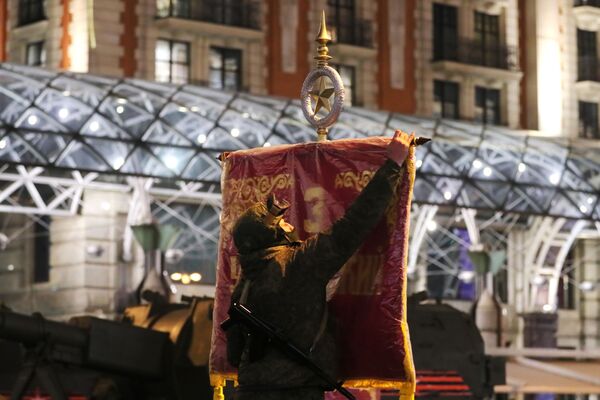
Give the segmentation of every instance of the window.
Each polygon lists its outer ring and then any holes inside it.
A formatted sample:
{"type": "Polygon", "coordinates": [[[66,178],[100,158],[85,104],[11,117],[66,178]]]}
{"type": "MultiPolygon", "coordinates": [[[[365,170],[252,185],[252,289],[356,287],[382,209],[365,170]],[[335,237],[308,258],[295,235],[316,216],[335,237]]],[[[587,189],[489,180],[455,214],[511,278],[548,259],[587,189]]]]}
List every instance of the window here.
{"type": "Polygon", "coordinates": [[[191,5],[189,0],[157,0],[157,15],[160,17],[166,17],[173,16],[171,17],[189,18],[191,13],[191,5]]]}
{"type": "Polygon", "coordinates": [[[592,138],[596,139],[600,138],[598,122],[598,103],[579,101],[579,136],[583,138],[592,138]]]}
{"type": "Polygon", "coordinates": [[[458,60],[458,40],[457,17],[457,9],[456,7],[439,4],[434,4],[434,60],[458,60]]]}
{"type": "Polygon", "coordinates": [[[233,91],[241,90],[242,84],[241,74],[242,60],[242,54],[241,50],[233,49],[229,48],[211,47],[210,52],[209,86],[213,88],[222,89],[233,91]]]}
{"type": "Polygon", "coordinates": [[[25,64],[31,66],[45,66],[46,57],[44,44],[43,40],[39,42],[29,43],[26,48],[26,57],[25,64]]]}
{"type": "Polygon", "coordinates": [[[575,277],[575,272],[576,264],[574,248],[572,247],[568,253],[563,265],[563,266],[559,280],[557,294],[558,308],[572,310],[576,308],[576,297],[578,289],[575,277]]]}
{"type": "Polygon", "coordinates": [[[355,96],[356,92],[355,90],[356,86],[355,75],[355,67],[346,65],[336,64],[330,65],[337,70],[340,75],[344,85],[345,89],[345,103],[349,106],[356,105],[356,100],[355,96]]]}
{"type": "Polygon", "coordinates": [[[596,32],[577,29],[578,70],[578,80],[589,80],[600,81],[600,75],[598,70],[597,53],[597,43],[596,32]]]}
{"type": "Polygon", "coordinates": [[[439,117],[457,119],[459,118],[459,87],[458,83],[446,81],[435,80],[434,85],[434,106],[433,117],[439,117]]]}
{"type": "Polygon", "coordinates": [[[156,42],[155,59],[155,79],[159,82],[170,82],[178,84],[187,83],[189,80],[190,61],[189,43],[160,39],[156,42]]]}
{"type": "Polygon", "coordinates": [[[329,19],[335,31],[335,40],[341,43],[355,43],[355,34],[356,30],[355,17],[355,0],[328,0],[329,19]]]}
{"type": "Polygon", "coordinates": [[[20,25],[25,25],[33,23],[45,19],[44,4],[43,6],[44,0],[19,0],[18,19],[20,25]]]}
{"type": "Polygon", "coordinates": [[[500,114],[500,91],[496,89],[490,89],[482,87],[475,87],[475,121],[488,124],[500,125],[501,121],[500,114]]]}
{"type": "Polygon", "coordinates": [[[49,282],[50,275],[49,277],[50,270],[50,225],[51,221],[49,216],[40,216],[34,224],[34,264],[33,279],[35,283],[49,282]]]}
{"type": "Polygon", "coordinates": [[[473,57],[475,58],[472,62],[476,64],[494,67],[500,66],[501,57],[502,53],[500,47],[500,40],[499,17],[495,15],[491,15],[479,12],[475,12],[474,16],[475,34],[474,52],[473,57]]]}

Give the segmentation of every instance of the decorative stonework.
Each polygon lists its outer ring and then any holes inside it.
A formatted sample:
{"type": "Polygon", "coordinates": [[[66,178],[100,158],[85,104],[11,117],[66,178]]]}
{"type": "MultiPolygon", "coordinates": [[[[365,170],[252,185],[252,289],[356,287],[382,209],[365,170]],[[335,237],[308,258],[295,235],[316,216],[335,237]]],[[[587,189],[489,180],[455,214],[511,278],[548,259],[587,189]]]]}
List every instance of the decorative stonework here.
{"type": "Polygon", "coordinates": [[[281,60],[282,70],[287,73],[295,73],[297,69],[297,36],[299,17],[299,9],[298,0],[282,0],[280,5],[279,14],[279,21],[281,29],[281,60]]]}
{"type": "Polygon", "coordinates": [[[406,38],[405,30],[406,28],[406,4],[405,0],[393,0],[388,2],[388,7],[387,11],[388,19],[388,28],[389,40],[388,38],[390,57],[390,82],[393,89],[404,89],[404,53],[406,38]]]}
{"type": "Polygon", "coordinates": [[[473,8],[474,10],[488,14],[497,15],[501,15],[503,9],[507,8],[510,0],[474,0],[473,8]]]}
{"type": "Polygon", "coordinates": [[[573,15],[574,15],[577,28],[584,30],[591,31],[596,31],[600,30],[600,8],[591,6],[580,6],[578,7],[573,7],[573,15]]]}

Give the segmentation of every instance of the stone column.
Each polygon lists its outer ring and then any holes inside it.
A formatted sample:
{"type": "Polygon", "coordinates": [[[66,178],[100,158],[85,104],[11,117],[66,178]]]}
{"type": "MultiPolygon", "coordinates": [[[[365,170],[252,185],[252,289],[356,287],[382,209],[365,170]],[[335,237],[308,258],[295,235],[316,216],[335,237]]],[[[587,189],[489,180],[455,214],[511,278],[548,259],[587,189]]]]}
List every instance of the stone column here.
{"type": "Polygon", "coordinates": [[[587,291],[579,291],[581,326],[581,346],[585,349],[596,349],[600,348],[600,290],[597,285],[600,285],[600,240],[596,239],[586,239],[581,241],[578,247],[580,282],[595,282],[596,286],[593,290],[587,291]]]}
{"type": "Polygon", "coordinates": [[[73,315],[92,314],[111,316],[114,311],[116,291],[123,282],[128,282],[127,266],[120,261],[120,251],[129,203],[129,197],[126,193],[86,190],[81,215],[70,217],[54,218],[51,225],[50,237],[51,241],[50,254],[50,281],[47,285],[48,290],[42,291],[36,295],[37,310],[50,317],[64,319],[73,315]]]}

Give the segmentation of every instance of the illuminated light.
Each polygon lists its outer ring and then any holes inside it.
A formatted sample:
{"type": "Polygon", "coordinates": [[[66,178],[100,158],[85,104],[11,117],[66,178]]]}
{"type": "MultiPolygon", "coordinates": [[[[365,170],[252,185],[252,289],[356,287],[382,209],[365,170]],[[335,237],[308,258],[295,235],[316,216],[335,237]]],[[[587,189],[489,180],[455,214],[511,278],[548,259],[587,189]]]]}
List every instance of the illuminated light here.
{"type": "Polygon", "coordinates": [[[101,208],[106,211],[110,210],[111,207],[109,202],[105,201],[104,200],[101,204],[101,208]]]}
{"type": "Polygon", "coordinates": [[[187,285],[188,284],[191,282],[191,279],[189,275],[187,274],[183,274],[181,278],[181,281],[182,283],[187,285]]]}
{"type": "Polygon", "coordinates": [[[199,134],[197,138],[197,142],[201,144],[205,143],[205,142],[207,138],[206,134],[199,134]]]}
{"type": "Polygon", "coordinates": [[[543,311],[546,312],[551,312],[555,309],[554,308],[551,304],[544,304],[542,308],[543,311]]]}
{"type": "Polygon", "coordinates": [[[271,146],[270,141],[269,143],[268,141],[264,143],[263,147],[270,147],[271,146]]]}
{"type": "Polygon", "coordinates": [[[458,276],[458,279],[463,282],[467,283],[472,282],[475,277],[475,272],[473,271],[461,271],[458,276]]]}
{"type": "Polygon", "coordinates": [[[63,95],[67,97],[69,97],[71,94],[71,92],[67,90],[66,90],[62,92],[63,95]]]}
{"type": "Polygon", "coordinates": [[[475,169],[480,169],[482,167],[482,163],[479,159],[475,159],[472,164],[475,169]]]}
{"type": "Polygon", "coordinates": [[[449,191],[445,191],[443,197],[447,200],[451,200],[452,196],[452,193],[449,191]]]}
{"type": "Polygon", "coordinates": [[[69,115],[69,110],[66,108],[61,108],[58,113],[58,115],[61,120],[65,120],[69,115]]]}
{"type": "Polygon", "coordinates": [[[89,128],[91,132],[95,132],[99,130],[100,124],[96,121],[92,121],[90,124],[89,128]]]}
{"type": "Polygon", "coordinates": [[[521,162],[522,163],[519,163],[518,167],[518,171],[521,173],[525,172],[527,168],[526,164],[525,164],[521,162]]]}
{"type": "Polygon", "coordinates": [[[199,108],[196,106],[192,106],[190,110],[193,112],[195,112],[199,111],[199,108]]]}
{"type": "Polygon", "coordinates": [[[250,116],[250,114],[246,112],[245,111],[242,115],[243,118],[249,118],[250,116]]]}
{"type": "Polygon", "coordinates": [[[591,197],[589,197],[588,196],[587,201],[588,204],[592,204],[594,201],[595,200],[591,197]]]}
{"type": "Polygon", "coordinates": [[[431,232],[435,231],[436,230],[438,226],[436,222],[433,220],[432,220],[427,223],[427,230],[431,232]]]}
{"type": "Polygon", "coordinates": [[[588,212],[588,208],[584,205],[580,205],[579,208],[582,213],[586,213],[588,212]]]}
{"type": "Polygon", "coordinates": [[[35,126],[37,124],[39,119],[38,118],[36,115],[30,115],[27,120],[28,124],[31,126],[35,126]]]}
{"type": "Polygon", "coordinates": [[[585,291],[591,291],[595,289],[596,288],[596,284],[594,282],[590,281],[582,281],[578,286],[580,290],[585,291]]]}
{"type": "Polygon", "coordinates": [[[544,277],[538,275],[533,278],[532,283],[535,286],[540,286],[544,284],[546,280],[544,277]]]}
{"type": "Polygon", "coordinates": [[[199,282],[202,278],[202,275],[199,273],[193,273],[190,275],[190,279],[195,282],[199,282]]]}
{"type": "Polygon", "coordinates": [[[7,145],[7,143],[6,139],[1,139],[0,142],[0,149],[5,149],[7,145]]]}
{"type": "MultiPolygon", "coordinates": [[[[538,129],[548,135],[557,136],[562,135],[561,131],[563,115],[564,90],[562,86],[566,78],[565,73],[562,69],[566,59],[558,36],[554,36],[546,33],[543,37],[537,44],[536,54],[537,60],[537,65],[536,69],[538,82],[543,82],[543,84],[537,86],[537,93],[534,97],[538,99],[537,113],[538,111],[538,129]]],[[[555,27],[554,22],[558,23],[559,16],[557,12],[545,10],[543,14],[538,14],[545,16],[544,24],[548,24],[555,27]]]]}
{"type": "Polygon", "coordinates": [[[166,156],[164,160],[166,166],[171,169],[175,169],[177,167],[178,163],[178,162],[177,158],[171,155],[170,156],[166,156]]]}
{"type": "Polygon", "coordinates": [[[420,168],[422,166],[423,162],[423,161],[419,159],[417,160],[416,161],[416,168],[420,168]]]}
{"type": "Polygon", "coordinates": [[[122,114],[124,111],[124,107],[122,106],[118,106],[116,107],[116,111],[118,114],[122,114]]]}
{"type": "Polygon", "coordinates": [[[119,98],[118,100],[117,98],[117,103],[120,104],[127,104],[127,100],[123,98],[119,98]]]}
{"type": "Polygon", "coordinates": [[[492,174],[492,169],[489,167],[485,167],[483,170],[483,175],[487,177],[490,177],[492,174]]]}
{"type": "Polygon", "coordinates": [[[231,136],[236,137],[238,137],[240,133],[239,129],[237,128],[232,128],[230,132],[231,136]]]}
{"type": "Polygon", "coordinates": [[[556,185],[559,183],[560,179],[560,174],[555,172],[549,176],[549,182],[554,185],[556,185]]]}
{"type": "Polygon", "coordinates": [[[10,271],[14,271],[15,268],[13,264],[9,264],[7,267],[7,270],[10,271]]]}
{"type": "Polygon", "coordinates": [[[118,157],[113,161],[112,165],[113,169],[117,170],[121,168],[124,164],[125,160],[123,157],[118,157]]]}
{"type": "Polygon", "coordinates": [[[181,107],[178,107],[178,111],[182,113],[185,113],[189,110],[185,107],[183,106],[179,106],[181,107]]]}
{"type": "Polygon", "coordinates": [[[180,281],[182,278],[182,274],[178,272],[177,272],[170,274],[170,278],[174,281],[180,281]]]}

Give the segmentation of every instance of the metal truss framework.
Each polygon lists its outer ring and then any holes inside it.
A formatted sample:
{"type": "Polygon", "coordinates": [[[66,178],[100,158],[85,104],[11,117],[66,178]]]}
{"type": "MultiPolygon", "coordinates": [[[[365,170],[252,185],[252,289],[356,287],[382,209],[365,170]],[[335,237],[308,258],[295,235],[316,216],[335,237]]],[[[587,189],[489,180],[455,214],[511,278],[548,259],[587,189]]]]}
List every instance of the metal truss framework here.
{"type": "MultiPolygon", "coordinates": [[[[50,72],[39,68],[0,64],[0,162],[73,171],[152,177],[167,180],[219,184],[220,166],[216,158],[221,152],[255,147],[304,142],[314,139],[314,131],[303,118],[299,101],[218,91],[191,85],[176,86],[132,79],[113,79],[84,74],[50,72]]],[[[390,135],[398,128],[434,138],[433,142],[418,149],[418,177],[414,191],[414,201],[418,203],[472,209],[512,212],[578,219],[600,220],[600,152],[591,141],[566,141],[503,128],[456,121],[429,119],[348,107],[330,133],[331,139],[354,138],[377,135],[390,135]]]]}
{"type": "MultiPolygon", "coordinates": [[[[222,151],[313,141],[314,130],[304,121],[298,101],[223,92],[190,85],[175,86],[131,79],[119,80],[83,74],[59,73],[37,68],[0,64],[0,162],[7,163],[0,168],[0,212],[67,216],[77,214],[85,188],[128,192],[134,189],[127,176],[148,178],[146,188],[153,199],[151,213],[160,220],[186,227],[177,247],[198,253],[194,262],[209,265],[214,258],[219,234],[220,195],[219,191],[220,167],[216,158],[222,151]]],[[[499,247],[506,246],[507,234],[518,218],[517,214],[541,215],[529,230],[548,232],[533,238],[527,249],[531,276],[548,276],[547,304],[553,304],[563,261],[577,234],[592,221],[600,221],[600,152],[589,142],[568,142],[511,130],[456,121],[436,120],[350,107],[330,132],[331,139],[354,138],[376,135],[390,135],[398,128],[435,139],[428,145],[418,148],[409,270],[412,274],[419,265],[437,264],[448,276],[447,293],[454,292],[460,266],[448,256],[451,246],[476,246],[482,243],[499,247]],[[467,228],[468,241],[454,234],[450,225],[439,226],[435,234],[426,229],[442,210],[455,210],[454,220],[467,228]],[[435,249],[437,257],[431,257],[419,250],[424,246],[435,249]],[[447,245],[440,245],[439,237],[444,237],[447,245]],[[497,230],[497,224],[510,228],[497,230]]],[[[531,307],[541,297],[534,286],[529,296],[531,307]]]]}

